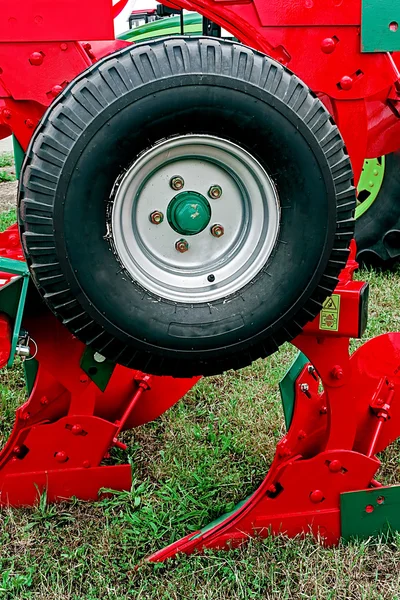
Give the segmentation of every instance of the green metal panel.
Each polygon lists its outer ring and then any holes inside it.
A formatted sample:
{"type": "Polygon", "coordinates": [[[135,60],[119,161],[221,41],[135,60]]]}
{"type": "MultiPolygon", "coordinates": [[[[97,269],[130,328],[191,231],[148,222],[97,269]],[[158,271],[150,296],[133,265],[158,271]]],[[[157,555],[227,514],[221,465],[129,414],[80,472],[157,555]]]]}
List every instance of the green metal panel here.
{"type": "Polygon", "coordinates": [[[303,353],[299,352],[299,353],[291,366],[279,384],[282,403],[283,407],[286,429],[289,430],[293,415],[295,398],[295,383],[305,365],[309,362],[307,358],[303,353]]]}
{"type": "Polygon", "coordinates": [[[28,395],[30,395],[34,386],[38,370],[39,364],[37,360],[32,358],[24,361],[24,370],[26,386],[28,395]]]}
{"type": "Polygon", "coordinates": [[[400,51],[400,2],[397,0],[362,0],[362,19],[361,38],[362,52],[385,52],[400,51]]]}
{"type": "Polygon", "coordinates": [[[341,511],[341,534],[344,539],[357,538],[366,538],[390,531],[400,531],[400,485],[396,486],[375,488],[360,491],[344,493],[340,495],[341,511]]]}
{"type": "Polygon", "coordinates": [[[10,316],[14,321],[14,326],[11,343],[11,347],[9,360],[6,366],[10,367],[14,364],[15,352],[19,337],[27,292],[30,278],[29,271],[26,263],[21,261],[0,257],[0,271],[13,274],[18,276],[0,290],[0,310],[10,316]]]}
{"type": "Polygon", "coordinates": [[[16,178],[19,179],[22,166],[25,156],[24,150],[22,148],[15,136],[13,134],[12,138],[13,140],[14,162],[15,162],[16,178]]]}

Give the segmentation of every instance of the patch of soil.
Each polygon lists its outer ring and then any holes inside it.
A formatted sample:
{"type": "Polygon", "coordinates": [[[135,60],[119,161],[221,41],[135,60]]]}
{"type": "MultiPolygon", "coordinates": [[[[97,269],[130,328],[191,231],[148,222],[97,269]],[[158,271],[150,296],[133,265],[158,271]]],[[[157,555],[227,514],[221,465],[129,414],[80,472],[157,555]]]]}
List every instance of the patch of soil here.
{"type": "Polygon", "coordinates": [[[12,208],[16,208],[16,202],[18,182],[16,180],[11,182],[6,182],[0,183],[0,212],[7,212],[12,208]]]}

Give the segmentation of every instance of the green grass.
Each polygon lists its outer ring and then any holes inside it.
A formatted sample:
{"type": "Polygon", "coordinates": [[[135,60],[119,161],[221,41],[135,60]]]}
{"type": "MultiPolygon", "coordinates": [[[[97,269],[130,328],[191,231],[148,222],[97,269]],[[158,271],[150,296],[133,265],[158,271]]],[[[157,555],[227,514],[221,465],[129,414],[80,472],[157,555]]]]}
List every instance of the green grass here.
{"type": "Polygon", "coordinates": [[[0,213],[0,231],[3,231],[15,223],[16,223],[17,217],[16,210],[17,209],[13,208],[6,212],[0,213]]]}
{"type": "Polygon", "coordinates": [[[0,154],[0,183],[4,182],[15,181],[16,178],[14,168],[14,157],[12,152],[4,152],[0,154]]]}
{"type": "MultiPolygon", "coordinates": [[[[180,557],[162,565],[138,565],[147,554],[206,524],[233,506],[261,483],[272,459],[276,442],[285,432],[277,385],[296,352],[286,344],[278,353],[239,372],[202,380],[188,395],[158,420],[122,435],[130,450],[112,452],[115,462],[132,462],[134,483],[131,492],[114,493],[112,497],[93,504],[75,501],[56,506],[47,506],[44,496],[36,509],[23,510],[7,509],[0,513],[0,600],[95,600],[162,599],[219,600],[228,599],[391,600],[400,599],[400,536],[344,544],[332,549],[324,549],[312,540],[278,538],[253,541],[240,550],[209,553],[203,556],[180,557]]],[[[371,285],[370,321],[365,339],[390,330],[400,330],[400,272],[400,268],[390,273],[360,272],[359,277],[368,279],[371,285]]],[[[0,371],[0,435],[4,444],[11,429],[15,408],[24,401],[22,368],[18,365],[13,369],[0,371]]],[[[384,454],[380,479],[386,483],[400,482],[399,460],[400,444],[396,442],[384,454]]],[[[10,212],[3,220],[15,218],[10,212]]]]}
{"type": "Polygon", "coordinates": [[[12,152],[4,152],[0,153],[0,168],[9,167],[13,166],[14,164],[14,157],[12,152]]]}

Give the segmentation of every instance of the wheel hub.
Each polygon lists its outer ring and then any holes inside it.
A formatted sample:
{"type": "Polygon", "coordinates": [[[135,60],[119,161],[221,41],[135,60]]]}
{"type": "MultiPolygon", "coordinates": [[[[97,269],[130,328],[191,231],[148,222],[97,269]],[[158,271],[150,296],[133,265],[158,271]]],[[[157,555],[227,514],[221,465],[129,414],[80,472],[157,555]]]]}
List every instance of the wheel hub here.
{"type": "Polygon", "coordinates": [[[168,206],[167,213],[168,221],[173,230],[181,235],[190,236],[201,233],[207,226],[210,222],[211,218],[211,207],[207,199],[200,193],[192,191],[189,191],[180,193],[171,200],[168,206]]]}
{"type": "Polygon", "coordinates": [[[113,250],[132,279],[154,295],[177,302],[198,303],[223,299],[241,289],[253,279],[266,264],[276,243],[279,231],[280,211],[278,196],[272,180],[257,160],[245,150],[231,142],[214,136],[189,134],[164,140],[140,156],[115,185],[109,224],[111,233],[110,240],[113,250]]]}

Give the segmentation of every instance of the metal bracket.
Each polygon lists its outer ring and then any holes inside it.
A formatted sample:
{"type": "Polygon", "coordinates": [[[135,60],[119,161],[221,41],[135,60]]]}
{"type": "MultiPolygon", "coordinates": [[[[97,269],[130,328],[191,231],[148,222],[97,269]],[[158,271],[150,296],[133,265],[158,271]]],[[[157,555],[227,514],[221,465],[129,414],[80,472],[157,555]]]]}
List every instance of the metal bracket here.
{"type": "Polygon", "coordinates": [[[0,272],[8,273],[17,276],[10,283],[1,290],[4,295],[4,291],[10,289],[10,286],[14,284],[22,278],[22,285],[19,294],[19,298],[15,313],[10,315],[10,316],[15,318],[13,332],[11,342],[10,354],[7,367],[13,366],[16,349],[20,335],[21,326],[30,276],[29,270],[26,263],[21,261],[0,257],[0,272]]]}
{"type": "Polygon", "coordinates": [[[391,0],[379,0],[379,4],[376,0],[362,0],[362,19],[361,36],[362,52],[366,53],[389,52],[400,51],[400,4],[391,0]]]}

